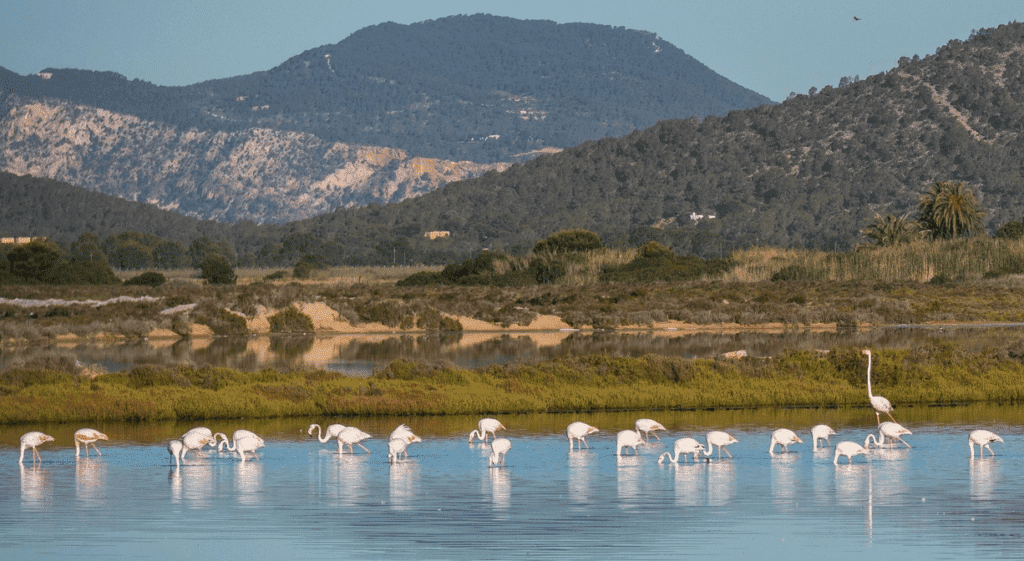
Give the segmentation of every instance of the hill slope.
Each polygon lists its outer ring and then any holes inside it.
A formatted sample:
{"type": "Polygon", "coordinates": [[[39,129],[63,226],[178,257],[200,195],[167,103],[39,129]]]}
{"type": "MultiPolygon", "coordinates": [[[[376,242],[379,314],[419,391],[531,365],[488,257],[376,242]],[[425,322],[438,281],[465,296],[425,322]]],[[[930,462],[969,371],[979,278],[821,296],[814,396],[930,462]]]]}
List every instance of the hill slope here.
{"type": "Polygon", "coordinates": [[[827,88],[812,97],[802,95],[776,106],[763,106],[703,120],[668,120],[623,138],[594,141],[472,180],[455,183],[420,198],[382,208],[339,211],[295,224],[324,239],[348,240],[342,254],[353,257],[373,254],[352,241],[372,225],[376,245],[386,239],[400,249],[410,243],[404,231],[449,230],[463,249],[487,247],[520,253],[552,231],[573,227],[592,229],[610,243],[626,244],[657,238],[680,250],[714,256],[735,248],[758,244],[791,247],[845,248],[859,242],[859,231],[876,212],[904,213],[913,209],[927,184],[936,180],[962,180],[970,184],[986,209],[989,232],[1007,221],[1020,219],[1024,200],[1024,25],[1015,23],[983,31],[967,42],[953,41],[923,60],[902,59],[897,68],[841,88],[827,88]],[[691,215],[716,215],[695,221],[691,215]]]}

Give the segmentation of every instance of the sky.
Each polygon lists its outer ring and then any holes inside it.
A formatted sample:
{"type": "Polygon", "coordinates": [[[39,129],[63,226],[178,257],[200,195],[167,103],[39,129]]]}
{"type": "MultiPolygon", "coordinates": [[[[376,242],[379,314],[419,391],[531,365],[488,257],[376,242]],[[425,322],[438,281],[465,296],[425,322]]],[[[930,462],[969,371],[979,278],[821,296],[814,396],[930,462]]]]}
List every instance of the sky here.
{"type": "Polygon", "coordinates": [[[653,32],[727,78],[779,102],[792,92],[805,93],[811,88],[837,84],[842,76],[866,77],[893,68],[901,56],[927,56],[952,39],[966,40],[973,30],[1024,20],[1024,3],[1019,0],[842,0],[628,0],[520,0],[499,2],[490,0],[359,0],[173,0],[0,0],[0,66],[21,74],[32,74],[48,67],[112,71],[160,85],[184,85],[267,70],[308,49],[339,42],[361,28],[389,21],[408,24],[454,15],[483,13],[516,18],[603,24],[653,32]]]}

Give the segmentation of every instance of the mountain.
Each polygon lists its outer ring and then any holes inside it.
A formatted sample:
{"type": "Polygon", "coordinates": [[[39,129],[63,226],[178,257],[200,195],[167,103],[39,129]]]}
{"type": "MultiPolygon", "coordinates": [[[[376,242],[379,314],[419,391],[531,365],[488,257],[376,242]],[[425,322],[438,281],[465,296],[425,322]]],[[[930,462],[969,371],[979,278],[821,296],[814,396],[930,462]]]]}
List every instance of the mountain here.
{"type": "Polygon", "coordinates": [[[838,88],[827,87],[814,95],[799,95],[781,104],[734,111],[723,118],[667,120],[623,137],[593,141],[477,178],[454,183],[416,199],[382,207],[340,210],[291,225],[338,245],[337,259],[372,261],[376,253],[422,252],[422,242],[409,236],[410,231],[450,230],[450,244],[465,256],[484,247],[520,254],[551,232],[567,228],[591,229],[612,245],[638,244],[654,238],[680,251],[711,257],[754,245],[825,249],[848,248],[864,240],[858,233],[875,214],[912,212],[928,184],[938,180],[965,181],[982,201],[990,234],[1001,224],[1022,218],[1024,203],[1024,25],[1015,23],[977,32],[966,43],[955,39],[924,59],[901,59],[897,68],[838,88]],[[374,231],[372,239],[362,240],[364,231],[374,231]]]}
{"type": "Polygon", "coordinates": [[[109,72],[49,68],[27,77],[0,68],[0,170],[49,177],[200,218],[282,223],[352,206],[393,203],[428,192],[452,181],[468,178],[588,140],[627,133],[665,118],[711,115],[771,101],[727,80],[651,33],[589,24],[560,24],[478,15],[452,17],[410,25],[384,24],[362,29],[339,43],[307,51],[268,71],[181,87],[162,87],[109,72]]]}

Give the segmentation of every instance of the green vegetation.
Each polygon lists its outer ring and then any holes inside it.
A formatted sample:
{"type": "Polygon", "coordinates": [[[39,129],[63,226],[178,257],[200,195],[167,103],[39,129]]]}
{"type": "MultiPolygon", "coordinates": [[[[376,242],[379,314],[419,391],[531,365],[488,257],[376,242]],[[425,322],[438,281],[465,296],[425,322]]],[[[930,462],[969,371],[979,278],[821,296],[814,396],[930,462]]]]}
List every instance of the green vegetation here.
{"type": "Polygon", "coordinates": [[[315,329],[311,318],[307,315],[292,307],[289,307],[269,317],[270,329],[271,333],[312,333],[315,329]]]}
{"type": "Polygon", "coordinates": [[[934,239],[954,238],[975,235],[984,231],[983,225],[984,211],[972,191],[964,182],[940,181],[931,185],[926,193],[920,197],[918,208],[918,220],[921,226],[934,239]]]}
{"type": "Polygon", "coordinates": [[[211,252],[206,254],[203,258],[200,264],[200,278],[204,279],[211,284],[217,284],[228,285],[235,284],[237,280],[237,276],[233,268],[227,258],[219,253],[215,253],[211,252]]]}
{"type": "MultiPolygon", "coordinates": [[[[513,364],[473,370],[396,361],[367,380],[326,371],[245,373],[221,368],[176,368],[138,367],[128,371],[87,378],[70,371],[13,369],[0,374],[0,423],[177,420],[362,415],[440,415],[629,410],[743,408],[778,406],[823,407],[867,407],[865,380],[866,363],[858,349],[834,349],[828,353],[791,352],[772,359],[698,360],[653,356],[622,358],[601,355],[573,356],[537,364],[513,364]]],[[[907,351],[877,351],[872,384],[899,408],[917,405],[981,403],[1016,404],[1024,397],[1024,348],[970,353],[950,343],[907,351]]]]}

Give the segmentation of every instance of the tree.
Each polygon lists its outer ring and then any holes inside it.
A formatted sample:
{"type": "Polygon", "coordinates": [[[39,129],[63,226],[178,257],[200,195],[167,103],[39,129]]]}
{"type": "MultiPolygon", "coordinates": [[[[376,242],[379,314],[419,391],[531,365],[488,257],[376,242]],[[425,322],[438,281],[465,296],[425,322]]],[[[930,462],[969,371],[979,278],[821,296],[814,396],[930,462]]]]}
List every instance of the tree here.
{"type": "Polygon", "coordinates": [[[940,181],[932,184],[926,193],[921,195],[918,206],[918,221],[929,234],[932,239],[947,239],[968,236],[983,232],[983,223],[984,211],[972,192],[964,182],[940,181]]]}
{"type": "Polygon", "coordinates": [[[84,233],[72,244],[69,254],[69,259],[73,262],[99,262],[108,263],[107,257],[101,249],[99,237],[93,233],[84,233]]]}
{"type": "Polygon", "coordinates": [[[544,240],[537,243],[532,252],[536,254],[546,252],[558,253],[569,252],[581,252],[595,250],[602,247],[601,238],[595,233],[582,229],[571,229],[557,232],[550,235],[544,240]]]}
{"type": "Polygon", "coordinates": [[[898,217],[889,214],[884,217],[877,214],[874,218],[874,223],[860,232],[878,246],[891,246],[910,242],[919,238],[922,232],[921,226],[915,221],[909,219],[909,213],[898,217]]]}
{"type": "Polygon", "coordinates": [[[227,258],[220,254],[211,252],[206,254],[200,265],[201,272],[199,277],[211,284],[235,284],[237,280],[237,276],[233,268],[227,258]]]}
{"type": "Polygon", "coordinates": [[[189,259],[185,248],[181,243],[174,241],[168,241],[160,244],[155,247],[152,252],[153,263],[155,267],[163,269],[175,269],[185,267],[189,265],[189,259]]]}
{"type": "Polygon", "coordinates": [[[10,251],[7,256],[10,263],[10,269],[11,273],[26,280],[41,282],[45,274],[60,263],[65,256],[58,245],[48,241],[32,241],[31,243],[19,246],[10,251]]]}

